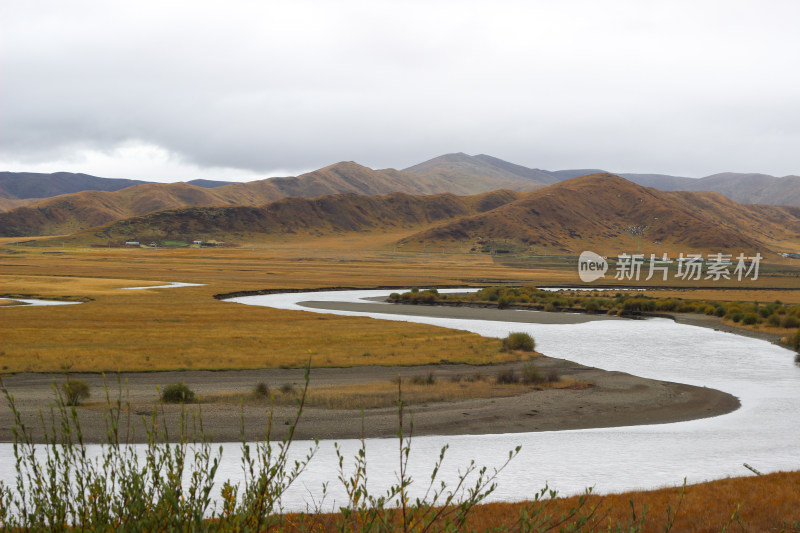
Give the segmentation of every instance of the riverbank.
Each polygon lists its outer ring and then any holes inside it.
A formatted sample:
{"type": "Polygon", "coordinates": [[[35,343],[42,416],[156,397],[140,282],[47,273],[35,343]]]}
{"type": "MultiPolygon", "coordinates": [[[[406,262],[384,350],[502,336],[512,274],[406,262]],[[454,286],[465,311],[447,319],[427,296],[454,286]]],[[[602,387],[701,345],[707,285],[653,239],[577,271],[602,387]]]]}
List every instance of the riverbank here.
{"type": "MultiPolygon", "coordinates": [[[[725,323],[719,316],[694,313],[642,313],[638,315],[621,317],[602,313],[590,314],[582,310],[558,311],[552,312],[526,309],[522,306],[510,306],[506,309],[499,309],[495,303],[485,302],[448,302],[429,304],[392,303],[390,306],[370,303],[320,302],[311,301],[301,303],[305,307],[317,309],[341,310],[362,312],[396,314],[407,316],[434,316],[442,318],[456,318],[543,324],[576,324],[599,320],[620,320],[643,319],[650,317],[668,318],[678,323],[707,328],[762,340],[783,346],[781,339],[787,335],[745,328],[725,323]]],[[[377,298],[373,301],[385,301],[385,298],[377,298]]]]}
{"type": "MultiPolygon", "coordinates": [[[[610,372],[543,355],[535,360],[542,373],[557,372],[564,378],[593,383],[592,387],[581,390],[531,390],[519,396],[439,402],[407,408],[407,415],[413,415],[415,435],[487,434],[561,430],[675,422],[724,414],[739,408],[739,401],[731,395],[711,389],[646,379],[619,372],[610,372]]],[[[132,442],[145,442],[147,437],[141,418],[149,418],[155,406],[159,425],[169,429],[171,440],[175,440],[181,412],[181,406],[158,403],[158,388],[176,382],[184,382],[199,396],[230,393],[250,393],[261,381],[274,390],[287,383],[303,386],[303,369],[270,369],[266,370],[126,373],[119,376],[130,405],[132,442]]],[[[311,370],[311,386],[350,385],[433,374],[437,380],[447,380],[480,372],[488,377],[508,368],[519,368],[523,363],[488,366],[456,365],[428,365],[416,367],[385,367],[323,368],[311,370]]],[[[217,402],[186,405],[188,414],[201,416],[205,433],[216,442],[240,441],[243,427],[246,440],[264,438],[270,410],[268,401],[232,405],[217,402]]],[[[44,441],[38,411],[54,399],[53,383],[63,381],[63,375],[22,373],[4,378],[4,384],[13,395],[24,424],[31,430],[34,441],[44,441]]],[[[304,411],[295,438],[343,439],[360,437],[362,433],[362,415],[360,409],[334,410],[315,408],[304,411]]],[[[112,399],[116,398],[119,387],[114,376],[103,377],[97,374],[72,374],[71,378],[87,381],[93,396],[77,409],[85,442],[103,442],[106,436],[104,383],[108,383],[112,399]]],[[[365,437],[393,437],[397,430],[397,409],[381,408],[363,411],[363,432],[365,437]]],[[[288,428],[284,421],[297,411],[292,407],[275,407],[273,437],[284,437],[288,428]]],[[[0,411],[0,441],[13,441],[11,409],[4,403],[0,411]]]]}

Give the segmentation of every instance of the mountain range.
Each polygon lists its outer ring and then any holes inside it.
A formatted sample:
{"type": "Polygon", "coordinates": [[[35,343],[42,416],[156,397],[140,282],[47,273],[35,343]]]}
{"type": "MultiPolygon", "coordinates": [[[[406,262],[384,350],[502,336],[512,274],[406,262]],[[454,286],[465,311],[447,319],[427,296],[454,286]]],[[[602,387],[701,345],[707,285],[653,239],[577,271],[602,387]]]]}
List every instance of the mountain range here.
{"type": "Polygon", "coordinates": [[[204,181],[166,184],[104,179],[82,174],[0,174],[0,195],[13,206],[0,214],[0,237],[71,235],[85,243],[108,244],[130,240],[159,241],[225,240],[234,242],[266,235],[301,233],[313,235],[359,231],[407,230],[399,246],[450,246],[483,249],[502,243],[503,247],[555,253],[573,253],[580,249],[611,251],[630,246],[665,249],[766,250],[796,253],[800,238],[800,176],[777,178],[763,175],[721,174],[698,179],[648,174],[615,175],[592,169],[552,171],[528,168],[485,155],[448,154],[402,170],[375,170],[350,162],[342,162],[299,176],[235,183],[204,181]],[[92,188],[41,199],[37,196],[83,188],[92,188]],[[29,203],[14,208],[13,202],[29,203]],[[659,184],[660,189],[641,186],[659,184]],[[753,198],[762,204],[747,203],[753,198]]]}
{"type": "MultiPolygon", "coordinates": [[[[38,200],[0,213],[0,236],[7,237],[68,234],[114,221],[167,209],[242,205],[256,206],[287,197],[312,197],[342,193],[378,195],[400,192],[417,195],[448,193],[460,195],[469,195],[503,189],[516,190],[530,190],[544,185],[536,182],[492,177],[480,177],[448,169],[440,169],[419,173],[391,169],[374,170],[353,162],[342,162],[296,177],[281,177],[209,188],[187,183],[144,183],[116,190],[90,190],[38,200]]],[[[1,190],[19,190],[0,181],[1,190]]]]}
{"type": "Polygon", "coordinates": [[[467,196],[449,194],[411,195],[402,192],[374,196],[352,193],[325,195],[313,198],[288,197],[259,206],[194,207],[156,211],[80,231],[69,237],[58,237],[59,242],[119,246],[131,241],[160,244],[173,242],[214,241],[230,244],[261,241],[277,236],[316,236],[357,232],[397,232],[397,246],[406,249],[444,248],[463,251],[509,251],[542,254],[575,254],[587,248],[601,254],[681,252],[775,253],[796,252],[800,246],[800,208],[793,207],[739,204],[715,192],[656,191],[611,174],[596,174],[563,181],[534,191],[521,192],[504,190],[467,196]]]}

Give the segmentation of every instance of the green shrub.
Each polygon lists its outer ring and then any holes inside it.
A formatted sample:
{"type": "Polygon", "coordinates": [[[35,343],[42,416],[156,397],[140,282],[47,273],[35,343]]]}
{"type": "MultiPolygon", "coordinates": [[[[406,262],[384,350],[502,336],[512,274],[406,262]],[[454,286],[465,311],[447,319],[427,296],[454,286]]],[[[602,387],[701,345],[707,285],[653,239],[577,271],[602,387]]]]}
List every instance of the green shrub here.
{"type": "Polygon", "coordinates": [[[84,381],[80,380],[68,380],[61,384],[61,390],[66,405],[71,406],[76,406],[80,405],[81,401],[90,398],[90,392],[88,384],[84,381]]]}
{"type": "Polygon", "coordinates": [[[294,392],[294,385],[288,382],[281,385],[280,389],[279,389],[281,393],[286,394],[290,394],[294,392]]]}
{"type": "Polygon", "coordinates": [[[544,377],[540,372],[538,368],[532,363],[526,363],[522,368],[522,376],[521,381],[525,384],[537,384],[546,381],[544,377]]]}
{"type": "Polygon", "coordinates": [[[167,385],[163,390],[161,396],[161,401],[165,403],[194,403],[196,399],[195,394],[184,382],[167,385]]]}
{"type": "Polygon", "coordinates": [[[531,352],[534,351],[535,345],[535,341],[529,334],[522,332],[511,332],[502,342],[502,347],[503,351],[507,351],[518,350],[531,352]]]}
{"type": "Polygon", "coordinates": [[[751,325],[756,324],[758,320],[758,316],[756,314],[752,313],[746,313],[742,319],[742,323],[746,325],[751,325]]]}
{"type": "Polygon", "coordinates": [[[504,309],[508,307],[509,305],[509,299],[504,296],[498,299],[497,305],[498,309],[504,309]]]}
{"type": "Polygon", "coordinates": [[[787,329],[800,327],[800,321],[796,317],[791,315],[787,315],[782,319],[781,324],[782,327],[787,329]]]}
{"type": "Polygon", "coordinates": [[[742,320],[744,315],[740,312],[735,312],[730,315],[730,318],[733,322],[738,323],[742,320]]]}

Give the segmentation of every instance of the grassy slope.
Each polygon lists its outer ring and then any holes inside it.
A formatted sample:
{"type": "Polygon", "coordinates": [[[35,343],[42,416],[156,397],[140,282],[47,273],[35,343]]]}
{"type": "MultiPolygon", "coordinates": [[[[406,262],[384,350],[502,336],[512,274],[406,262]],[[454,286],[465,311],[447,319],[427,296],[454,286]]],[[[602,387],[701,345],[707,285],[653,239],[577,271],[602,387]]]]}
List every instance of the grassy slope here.
{"type": "Polygon", "coordinates": [[[481,242],[492,241],[530,249],[538,249],[540,253],[577,253],[589,249],[601,254],[682,252],[700,251],[739,252],[794,251],[800,241],[800,208],[740,205],[716,193],[664,192],[642,187],[610,174],[599,174],[570,180],[526,194],[518,200],[488,212],[445,223],[406,238],[402,242],[409,245],[424,243],[437,246],[480,245],[481,242]]]}
{"type": "Polygon", "coordinates": [[[90,229],[67,238],[70,243],[92,244],[121,243],[131,240],[162,243],[166,241],[191,242],[195,240],[233,242],[275,235],[322,234],[373,231],[383,232],[400,228],[427,227],[432,223],[486,211],[514,200],[519,196],[511,191],[496,191],[472,196],[459,196],[444,194],[419,196],[397,193],[381,196],[366,196],[349,193],[324,196],[311,199],[301,198],[286,198],[258,207],[241,206],[193,208],[157,212],[116,222],[103,227],[90,229]]]}

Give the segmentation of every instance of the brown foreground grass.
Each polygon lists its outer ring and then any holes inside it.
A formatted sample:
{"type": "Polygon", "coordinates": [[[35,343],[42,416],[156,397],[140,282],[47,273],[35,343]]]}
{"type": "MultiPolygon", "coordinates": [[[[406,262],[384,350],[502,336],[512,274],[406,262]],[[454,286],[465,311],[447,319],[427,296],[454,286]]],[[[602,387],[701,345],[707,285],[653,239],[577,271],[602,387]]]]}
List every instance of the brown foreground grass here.
{"type": "MultiPolygon", "coordinates": [[[[589,497],[587,505],[598,505],[598,517],[608,513],[598,529],[629,523],[632,516],[631,500],[639,517],[646,512],[646,519],[642,532],[664,531],[667,524],[667,508],[678,515],[674,522],[673,531],[692,533],[718,532],[727,526],[727,531],[747,531],[756,532],[779,531],[800,531],[800,508],[797,503],[800,492],[800,471],[726,479],[687,486],[681,502],[681,487],[664,488],[652,491],[633,492],[589,497]]],[[[505,521],[514,521],[520,508],[520,504],[499,503],[481,506],[474,514],[468,528],[483,531],[505,521]]],[[[553,513],[557,516],[567,511],[577,503],[577,497],[559,499],[553,513]]]]}
{"type": "MultiPolygon", "coordinates": [[[[680,486],[647,491],[636,491],[602,496],[592,495],[587,498],[583,509],[585,513],[595,507],[591,525],[580,531],[640,531],[644,533],[671,531],[684,533],[753,532],[800,532],[800,508],[798,504],[800,492],[800,471],[755,476],[731,478],[685,486],[685,490],[680,486]]],[[[480,505],[472,509],[463,531],[517,531],[521,511],[533,502],[522,501],[518,503],[495,503],[480,505]]],[[[338,531],[344,522],[341,514],[331,514],[312,518],[293,515],[289,517],[287,531],[320,531],[338,531]]],[[[546,500],[545,511],[556,522],[578,505],[579,496],[546,500]]]]}
{"type": "MultiPolygon", "coordinates": [[[[494,378],[486,378],[480,371],[468,376],[458,376],[454,379],[440,380],[431,374],[403,380],[403,405],[419,405],[427,403],[482,398],[491,398],[521,395],[535,390],[554,389],[583,389],[592,385],[570,379],[562,379],[552,382],[545,381],[535,385],[519,383],[501,384],[494,378]]],[[[305,401],[305,406],[329,409],[371,409],[397,406],[398,385],[397,380],[350,385],[328,386],[310,386],[305,401]]],[[[250,393],[225,393],[201,396],[200,403],[223,403],[238,404],[242,402],[281,405],[295,405],[301,394],[302,390],[288,383],[284,386],[273,390],[257,389],[250,393]]]]}

